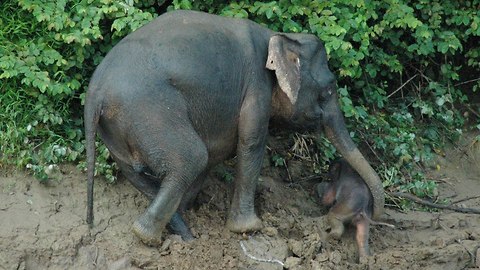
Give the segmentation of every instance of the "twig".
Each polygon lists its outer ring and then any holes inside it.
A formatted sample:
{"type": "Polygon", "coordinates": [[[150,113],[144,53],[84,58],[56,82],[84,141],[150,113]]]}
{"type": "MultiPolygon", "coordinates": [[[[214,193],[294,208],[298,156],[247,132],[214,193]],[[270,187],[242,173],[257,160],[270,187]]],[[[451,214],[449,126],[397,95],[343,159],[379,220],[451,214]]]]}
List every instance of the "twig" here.
{"type": "MultiPolygon", "coordinates": [[[[460,245],[466,250],[469,255],[470,259],[470,264],[468,265],[474,265],[475,261],[475,255],[463,244],[461,239],[458,239],[454,241],[456,242],[460,245]]],[[[477,259],[478,261],[478,258],[477,259]]]]}
{"type": "Polygon", "coordinates": [[[398,192],[388,192],[389,195],[403,198],[407,199],[419,204],[434,208],[451,210],[457,212],[465,213],[480,214],[480,210],[471,208],[455,207],[454,207],[450,205],[443,205],[430,202],[408,193],[398,192]]]}
{"type": "Polygon", "coordinates": [[[464,107],[468,108],[467,109],[477,117],[480,118],[480,115],[468,105],[464,107]]]}
{"type": "Polygon", "coordinates": [[[473,79],[458,83],[453,86],[455,87],[465,84],[473,82],[480,80],[480,78],[475,78],[477,79],[473,79]]]}
{"type": "Polygon", "coordinates": [[[207,206],[208,208],[215,197],[215,194],[213,194],[213,196],[211,196],[210,200],[207,202],[207,206]]]}
{"type": "Polygon", "coordinates": [[[451,205],[456,204],[460,202],[463,202],[469,200],[480,198],[480,196],[471,196],[473,197],[469,197],[462,199],[452,202],[451,201],[451,205]]]}
{"type": "Polygon", "coordinates": [[[94,264],[92,265],[96,267],[97,266],[98,252],[98,248],[99,247],[95,246],[95,255],[92,263],[94,264]]]}
{"type": "Polygon", "coordinates": [[[42,142],[33,147],[32,150],[33,151],[39,147],[43,144],[44,144],[45,141],[42,141],[42,142]]]}
{"type": "Polygon", "coordinates": [[[402,89],[403,89],[403,87],[416,77],[419,75],[417,74],[414,75],[414,76],[410,78],[398,88],[386,97],[389,98],[396,93],[402,89]]]}
{"type": "Polygon", "coordinates": [[[14,206],[14,202],[13,202],[9,204],[4,206],[5,207],[0,208],[0,211],[7,211],[13,204],[14,206]]]}
{"type": "Polygon", "coordinates": [[[363,132],[359,131],[359,132],[364,140],[364,141],[375,156],[382,164],[383,162],[383,161],[373,148],[368,141],[365,136],[363,132]]]}
{"type": "Polygon", "coordinates": [[[283,268],[284,264],[282,261],[281,261],[277,259],[268,259],[258,258],[248,253],[244,244],[243,241],[239,241],[241,247],[245,255],[251,259],[260,262],[273,263],[277,263],[281,265],[283,268]]]}
{"type": "MultiPolygon", "coordinates": [[[[391,206],[393,206],[397,208],[401,211],[403,212],[405,211],[401,209],[403,208],[397,203],[397,199],[396,201],[394,197],[393,199],[393,196],[390,196],[390,194],[387,193],[387,195],[389,195],[390,197],[389,199],[395,204],[391,206]]],[[[387,203],[386,205],[388,206],[387,203]]]]}
{"type": "Polygon", "coordinates": [[[301,155],[294,153],[292,153],[294,157],[295,157],[305,160],[310,161],[311,159],[310,157],[301,155]]]}
{"type": "MultiPolygon", "coordinates": [[[[453,184],[449,181],[447,181],[452,179],[448,177],[443,177],[445,178],[439,179],[434,180],[437,182],[441,182],[451,186],[453,187],[453,184]]],[[[453,196],[457,196],[456,194],[453,196]]]]}
{"type": "Polygon", "coordinates": [[[283,161],[283,163],[285,167],[288,177],[290,183],[292,183],[291,173],[290,175],[290,173],[286,162],[284,158],[283,161]]]}

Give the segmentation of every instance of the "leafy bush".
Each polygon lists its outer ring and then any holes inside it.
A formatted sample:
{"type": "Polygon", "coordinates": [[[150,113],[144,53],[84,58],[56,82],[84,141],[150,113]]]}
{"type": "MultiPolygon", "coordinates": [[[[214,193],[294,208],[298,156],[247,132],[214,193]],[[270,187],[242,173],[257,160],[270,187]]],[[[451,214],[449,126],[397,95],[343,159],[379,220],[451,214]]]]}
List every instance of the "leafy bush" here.
{"type": "MultiPolygon", "coordinates": [[[[353,139],[372,154],[372,162],[384,179],[386,188],[391,190],[400,189],[420,195],[432,195],[432,185],[419,170],[422,163],[432,158],[434,153],[440,153],[445,142],[459,136],[467,120],[478,122],[478,108],[468,104],[468,96],[473,96],[479,87],[478,72],[480,65],[480,17],[478,13],[480,1],[417,0],[413,1],[391,0],[381,1],[343,0],[321,1],[294,0],[262,1],[174,0],[167,9],[193,9],[233,17],[248,18],[277,31],[314,33],[325,43],[331,69],[337,74],[340,100],[353,139]],[[474,112],[467,118],[464,108],[474,112]]],[[[0,134],[1,164],[13,164],[30,169],[41,178],[47,179],[50,165],[62,162],[82,160],[84,155],[82,117],[82,104],[90,75],[106,53],[124,36],[151,20],[165,9],[152,0],[146,1],[83,0],[75,1],[5,0],[0,7],[0,75],[1,83],[0,134]]],[[[310,150],[324,151],[321,158],[316,157],[312,162],[322,163],[334,157],[334,149],[322,137],[313,145],[309,144],[310,150]]],[[[107,163],[108,151],[100,146],[99,170],[113,179],[113,167],[107,163]]],[[[318,165],[312,166],[312,173],[319,173],[318,165]]]]}
{"type": "MultiPolygon", "coordinates": [[[[13,164],[31,169],[40,179],[47,179],[52,164],[68,161],[77,161],[84,152],[82,120],[82,104],[88,81],[95,67],[106,53],[119,39],[152,19],[154,15],[134,7],[129,3],[114,1],[69,1],[12,0],[2,3],[0,13],[1,36],[0,45],[1,112],[0,125],[2,131],[0,137],[0,150],[2,164],[13,164]]],[[[99,161],[104,164],[109,152],[102,146],[99,161]]],[[[103,165],[98,168],[112,177],[112,165],[103,165]]]]}

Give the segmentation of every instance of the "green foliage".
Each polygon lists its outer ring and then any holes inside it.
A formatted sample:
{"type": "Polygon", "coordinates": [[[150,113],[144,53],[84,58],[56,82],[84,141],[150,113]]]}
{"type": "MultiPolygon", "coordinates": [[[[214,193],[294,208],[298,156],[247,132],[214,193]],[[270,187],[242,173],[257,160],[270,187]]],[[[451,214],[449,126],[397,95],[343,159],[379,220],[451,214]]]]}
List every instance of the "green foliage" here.
{"type": "Polygon", "coordinates": [[[227,183],[232,183],[234,179],[234,174],[232,172],[226,171],[221,177],[221,179],[227,183]]]}
{"type": "Polygon", "coordinates": [[[286,163],[285,162],[285,157],[284,159],[281,155],[277,154],[274,154],[271,158],[274,166],[277,167],[284,167],[286,163]]]}
{"type": "MultiPolygon", "coordinates": [[[[419,195],[431,196],[434,184],[418,172],[422,163],[441,150],[445,142],[459,136],[467,120],[480,124],[479,119],[465,119],[463,107],[480,87],[478,76],[480,68],[480,1],[416,0],[412,1],[396,0],[377,1],[349,0],[316,1],[298,0],[260,1],[174,0],[168,9],[194,9],[225,16],[251,19],[276,31],[314,33],[324,42],[329,58],[330,67],[338,77],[340,103],[353,138],[362,148],[371,151],[372,162],[382,176],[386,189],[408,191],[419,195]]],[[[91,74],[103,57],[121,38],[153,19],[160,9],[157,1],[115,0],[5,0],[0,7],[0,163],[8,165],[12,164],[29,169],[42,179],[46,179],[53,165],[67,161],[78,162],[84,158],[84,148],[82,118],[83,99],[91,74]]],[[[284,159],[304,157],[313,164],[311,173],[319,173],[327,161],[335,157],[335,150],[324,137],[312,138],[299,136],[292,141],[304,143],[293,150],[291,156],[281,155],[284,159]]],[[[98,171],[114,180],[114,168],[107,162],[109,155],[105,147],[99,143],[98,171]]],[[[279,157],[273,162],[281,166],[279,157]]]]}
{"type": "Polygon", "coordinates": [[[214,171],[214,175],[223,181],[227,183],[232,183],[234,179],[235,175],[233,167],[235,166],[232,163],[228,162],[225,163],[221,164],[220,165],[215,167],[213,173],[214,171]]]}
{"type": "MultiPolygon", "coordinates": [[[[0,158],[2,164],[14,164],[31,170],[41,179],[47,179],[52,164],[68,161],[76,161],[83,155],[84,151],[81,105],[89,77],[106,52],[123,36],[151,20],[154,15],[134,7],[132,1],[123,2],[106,0],[98,1],[91,0],[71,1],[10,0],[3,2],[0,8],[0,80],[0,99],[2,106],[0,110],[0,158]]],[[[100,146],[99,164],[106,164],[108,151],[100,146]]],[[[99,171],[112,177],[112,165],[101,165],[99,171]]]]}
{"type": "Polygon", "coordinates": [[[319,174],[324,171],[326,171],[329,162],[337,157],[337,153],[335,148],[328,140],[323,134],[301,134],[295,133],[293,137],[294,143],[290,150],[291,155],[294,159],[298,159],[302,161],[310,164],[309,166],[311,173],[315,174],[319,174]]]}

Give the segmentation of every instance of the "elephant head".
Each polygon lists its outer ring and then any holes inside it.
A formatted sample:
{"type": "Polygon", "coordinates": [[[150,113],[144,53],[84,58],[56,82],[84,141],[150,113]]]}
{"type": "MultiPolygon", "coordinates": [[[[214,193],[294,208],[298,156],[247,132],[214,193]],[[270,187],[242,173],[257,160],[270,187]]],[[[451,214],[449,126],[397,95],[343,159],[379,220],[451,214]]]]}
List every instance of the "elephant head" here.
{"type": "Polygon", "coordinates": [[[327,58],[324,46],[317,37],[307,34],[284,34],[276,33],[269,38],[268,54],[266,68],[275,72],[276,82],[272,98],[272,118],[285,120],[296,127],[317,128],[321,127],[327,137],[346,160],[360,175],[364,179],[370,190],[374,199],[374,218],[379,218],[384,211],[384,193],[382,183],[379,177],[353,142],[346,127],[343,115],[339,106],[334,74],[328,68],[327,58]]]}

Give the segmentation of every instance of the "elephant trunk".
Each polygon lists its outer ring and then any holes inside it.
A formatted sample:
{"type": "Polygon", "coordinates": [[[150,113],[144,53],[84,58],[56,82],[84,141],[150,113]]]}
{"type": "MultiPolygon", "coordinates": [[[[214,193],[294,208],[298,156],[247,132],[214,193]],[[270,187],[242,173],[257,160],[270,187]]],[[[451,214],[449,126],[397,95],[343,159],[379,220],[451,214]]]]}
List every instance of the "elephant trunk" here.
{"type": "Polygon", "coordinates": [[[368,186],[372,194],[374,202],[373,211],[373,219],[379,219],[384,211],[385,196],[382,183],[378,175],[358,149],[352,140],[346,127],[343,115],[340,109],[337,99],[336,94],[333,95],[324,108],[324,132],[327,137],[347,161],[360,175],[368,186]]]}

